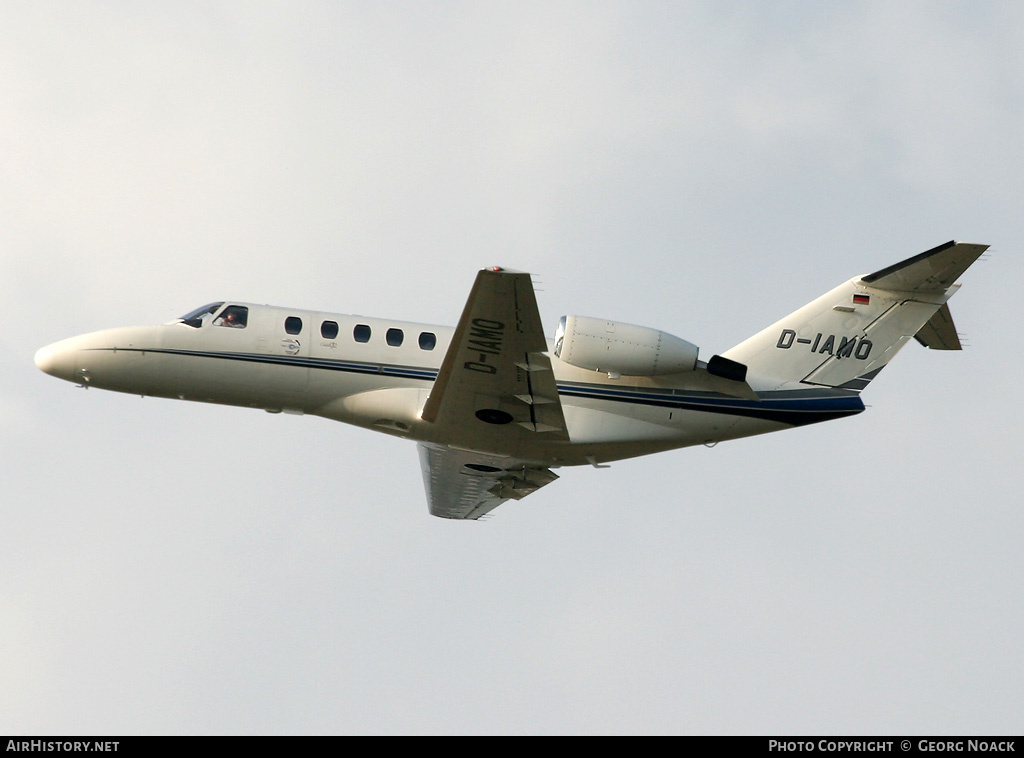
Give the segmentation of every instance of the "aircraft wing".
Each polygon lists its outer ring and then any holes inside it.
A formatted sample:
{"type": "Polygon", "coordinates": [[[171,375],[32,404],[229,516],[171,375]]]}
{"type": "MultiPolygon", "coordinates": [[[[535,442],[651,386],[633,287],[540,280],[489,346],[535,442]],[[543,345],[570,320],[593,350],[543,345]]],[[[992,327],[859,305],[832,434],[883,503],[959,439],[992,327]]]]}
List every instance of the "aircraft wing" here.
{"type": "Polygon", "coordinates": [[[478,519],[508,499],[520,499],[559,477],[548,469],[505,458],[460,450],[439,444],[419,443],[418,447],[429,507],[432,515],[452,519],[478,519]]]}
{"type": "Polygon", "coordinates": [[[452,444],[477,450],[514,454],[542,436],[545,441],[569,440],[534,293],[529,274],[499,270],[480,271],[422,413],[423,420],[436,424],[452,444]]]}
{"type": "Polygon", "coordinates": [[[424,420],[434,425],[433,442],[420,447],[431,513],[452,518],[477,518],[506,499],[521,497],[557,477],[546,468],[528,463],[537,443],[568,441],[568,434],[529,273],[487,268],[479,272],[421,416],[424,420]]]}

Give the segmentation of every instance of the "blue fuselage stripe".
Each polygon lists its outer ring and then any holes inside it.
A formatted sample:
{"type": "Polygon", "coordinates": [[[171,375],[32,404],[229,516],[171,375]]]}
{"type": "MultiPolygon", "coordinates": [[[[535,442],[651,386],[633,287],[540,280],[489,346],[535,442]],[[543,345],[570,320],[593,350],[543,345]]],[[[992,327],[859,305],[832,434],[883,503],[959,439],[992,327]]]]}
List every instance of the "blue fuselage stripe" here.
{"type": "MultiPolygon", "coordinates": [[[[713,397],[686,393],[682,390],[636,390],[612,388],[602,385],[571,382],[558,384],[559,396],[599,400],[629,404],[756,418],[793,425],[803,425],[859,413],[865,409],[857,394],[817,394],[813,390],[803,397],[772,398],[770,393],[763,394],[760,400],[750,400],[719,395],[713,397]]],[[[298,367],[347,373],[380,375],[432,382],[437,378],[437,369],[313,358],[296,356],[157,348],[142,352],[298,367]]]]}

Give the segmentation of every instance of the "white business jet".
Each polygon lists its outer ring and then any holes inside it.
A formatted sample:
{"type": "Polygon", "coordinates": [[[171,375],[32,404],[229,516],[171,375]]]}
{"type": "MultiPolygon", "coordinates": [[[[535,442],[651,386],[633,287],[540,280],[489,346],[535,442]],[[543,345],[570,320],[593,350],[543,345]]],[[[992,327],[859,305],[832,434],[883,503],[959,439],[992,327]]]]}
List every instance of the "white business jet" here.
{"type": "Polygon", "coordinates": [[[715,443],[853,415],[865,409],[858,395],[912,336],[929,348],[957,351],[961,346],[946,302],[960,286],[955,281],[988,247],[984,245],[950,242],[868,275],[851,279],[726,352],[701,362],[696,345],[656,329],[582,316],[563,316],[551,343],[544,336],[530,274],[498,268],[480,270],[456,328],[225,301],[205,305],[165,325],[103,330],[58,342],[38,350],[34,361],[44,372],[80,385],[142,395],[259,408],[267,411],[317,415],[418,441],[430,513],[450,519],[478,519],[506,500],[522,498],[558,478],[552,468],[608,462],[693,445],[715,443]]]}

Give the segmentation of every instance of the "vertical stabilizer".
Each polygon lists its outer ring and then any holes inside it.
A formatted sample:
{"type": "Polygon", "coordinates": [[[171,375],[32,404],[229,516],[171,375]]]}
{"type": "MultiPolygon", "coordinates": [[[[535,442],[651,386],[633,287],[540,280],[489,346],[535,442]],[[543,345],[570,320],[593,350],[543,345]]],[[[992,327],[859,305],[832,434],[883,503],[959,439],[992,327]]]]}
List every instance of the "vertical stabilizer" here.
{"type": "Polygon", "coordinates": [[[954,282],[988,247],[984,245],[950,242],[868,275],[851,279],[723,354],[727,358],[748,365],[750,382],[755,390],[786,389],[814,386],[861,391],[913,336],[931,348],[958,349],[959,345],[946,302],[960,286],[954,282]]]}

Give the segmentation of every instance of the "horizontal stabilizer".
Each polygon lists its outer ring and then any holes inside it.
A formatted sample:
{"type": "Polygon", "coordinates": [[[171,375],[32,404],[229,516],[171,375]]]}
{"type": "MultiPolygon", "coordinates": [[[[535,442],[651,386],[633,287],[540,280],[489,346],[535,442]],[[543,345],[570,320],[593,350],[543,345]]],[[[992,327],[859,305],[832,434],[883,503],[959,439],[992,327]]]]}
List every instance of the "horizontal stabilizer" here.
{"type": "Polygon", "coordinates": [[[961,243],[951,241],[863,277],[862,282],[875,288],[891,291],[910,292],[943,292],[953,284],[976,259],[987,249],[988,245],[961,243]]]}
{"type": "Polygon", "coordinates": [[[962,346],[954,325],[949,308],[948,303],[943,305],[915,335],[915,339],[921,344],[930,349],[949,350],[961,350],[962,346]]]}

